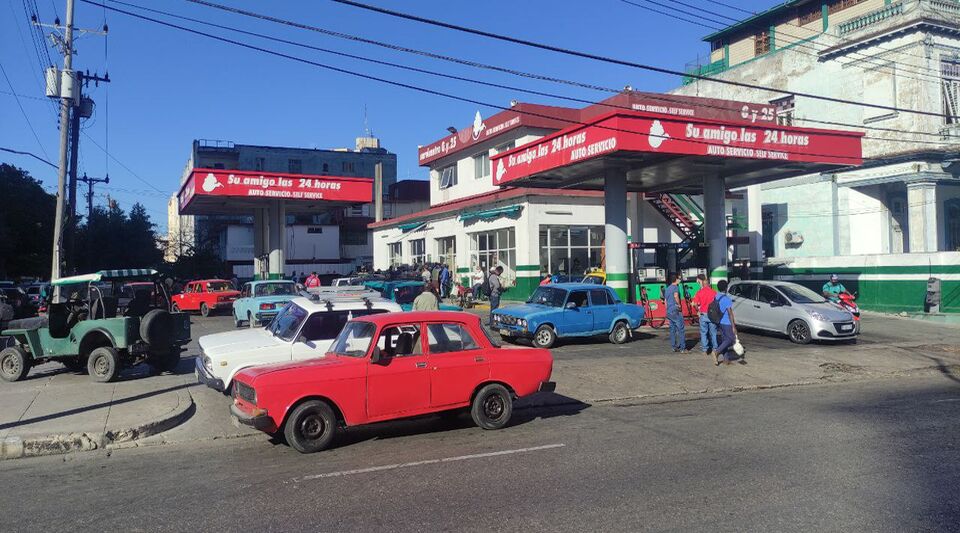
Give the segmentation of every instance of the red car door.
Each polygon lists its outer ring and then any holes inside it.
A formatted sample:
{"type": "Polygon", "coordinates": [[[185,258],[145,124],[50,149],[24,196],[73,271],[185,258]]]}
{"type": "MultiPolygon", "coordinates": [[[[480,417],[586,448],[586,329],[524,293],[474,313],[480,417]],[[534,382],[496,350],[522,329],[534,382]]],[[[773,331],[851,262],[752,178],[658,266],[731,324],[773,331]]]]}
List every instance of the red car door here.
{"type": "Polygon", "coordinates": [[[367,417],[372,420],[411,415],[430,410],[430,370],[428,366],[427,356],[423,349],[422,328],[421,324],[407,324],[383,327],[376,346],[380,353],[380,359],[376,362],[369,362],[367,374],[367,417]]]}
{"type": "Polygon", "coordinates": [[[427,324],[428,353],[431,370],[431,408],[440,409],[450,406],[462,405],[468,403],[476,386],[489,377],[490,369],[483,349],[473,337],[465,325],[454,322],[427,324]]]}
{"type": "Polygon", "coordinates": [[[183,292],[177,298],[177,304],[181,311],[194,311],[198,309],[199,305],[196,292],[200,289],[200,284],[191,281],[185,288],[183,292]]]}

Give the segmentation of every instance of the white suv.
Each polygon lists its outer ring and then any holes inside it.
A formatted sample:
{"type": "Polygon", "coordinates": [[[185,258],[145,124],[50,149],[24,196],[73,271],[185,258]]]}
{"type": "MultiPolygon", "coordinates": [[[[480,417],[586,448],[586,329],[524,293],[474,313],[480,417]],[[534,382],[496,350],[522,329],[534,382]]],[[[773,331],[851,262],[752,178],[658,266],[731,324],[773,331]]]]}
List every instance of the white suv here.
{"type": "Polygon", "coordinates": [[[347,321],[355,317],[390,312],[402,312],[401,307],[394,302],[381,298],[339,296],[326,299],[297,297],[291,300],[265,328],[239,330],[203,336],[199,338],[200,353],[196,360],[196,374],[199,381],[218,391],[229,392],[233,379],[237,372],[248,367],[323,357],[347,321]]]}

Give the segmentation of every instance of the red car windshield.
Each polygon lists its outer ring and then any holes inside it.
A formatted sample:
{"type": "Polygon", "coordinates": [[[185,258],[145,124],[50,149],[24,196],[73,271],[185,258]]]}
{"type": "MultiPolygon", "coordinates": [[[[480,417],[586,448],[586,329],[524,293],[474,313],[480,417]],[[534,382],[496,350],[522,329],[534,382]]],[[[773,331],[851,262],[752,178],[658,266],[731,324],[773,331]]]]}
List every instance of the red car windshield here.
{"type": "Polygon", "coordinates": [[[218,281],[214,282],[206,282],[206,290],[209,292],[217,292],[230,291],[235,289],[229,282],[225,281],[218,281]]]}
{"type": "Polygon", "coordinates": [[[376,328],[370,322],[348,322],[332,344],[329,352],[334,354],[352,357],[364,357],[369,349],[376,328]]]}

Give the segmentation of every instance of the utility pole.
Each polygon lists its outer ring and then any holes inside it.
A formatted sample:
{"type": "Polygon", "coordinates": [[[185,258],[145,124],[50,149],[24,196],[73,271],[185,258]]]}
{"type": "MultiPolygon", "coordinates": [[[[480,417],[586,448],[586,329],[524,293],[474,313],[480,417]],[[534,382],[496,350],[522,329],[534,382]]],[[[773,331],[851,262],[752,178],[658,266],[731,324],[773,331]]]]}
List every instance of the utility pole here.
{"type": "MultiPolygon", "coordinates": [[[[83,176],[77,179],[77,181],[81,181],[87,184],[88,190],[86,195],[87,205],[87,221],[88,225],[92,217],[93,203],[94,193],[93,188],[96,183],[102,183],[109,184],[109,176],[102,178],[92,178],[84,174],[83,176]]],[[[87,251],[88,266],[93,265],[93,252],[94,248],[93,243],[87,242],[87,251]]]]}
{"type": "MultiPolygon", "coordinates": [[[[62,240],[67,166],[70,112],[75,95],[74,76],[72,69],[74,5],[74,0],[66,0],[66,22],[63,51],[64,55],[64,64],[60,100],[60,142],[58,180],[58,189],[55,218],[51,271],[51,281],[60,278],[62,246],[62,240]]],[[[59,301],[60,297],[59,286],[53,285],[53,301],[59,301]]]]}

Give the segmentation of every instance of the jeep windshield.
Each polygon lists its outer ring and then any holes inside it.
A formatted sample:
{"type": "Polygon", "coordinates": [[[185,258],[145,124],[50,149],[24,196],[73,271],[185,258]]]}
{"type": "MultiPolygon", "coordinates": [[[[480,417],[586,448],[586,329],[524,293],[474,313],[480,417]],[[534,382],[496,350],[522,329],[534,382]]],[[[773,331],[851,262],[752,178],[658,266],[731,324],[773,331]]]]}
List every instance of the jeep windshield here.
{"type": "Polygon", "coordinates": [[[285,283],[278,282],[276,283],[265,283],[256,285],[254,296],[258,297],[267,296],[277,296],[296,295],[295,288],[295,284],[291,283],[285,283]]]}
{"type": "Polygon", "coordinates": [[[375,330],[375,325],[368,322],[357,321],[355,322],[348,322],[332,344],[329,353],[351,357],[364,357],[369,349],[375,330]]]}
{"type": "Polygon", "coordinates": [[[546,286],[542,286],[537,288],[530,298],[528,299],[526,303],[544,305],[554,307],[562,307],[566,296],[566,291],[562,289],[554,288],[546,286]]]}
{"type": "Polygon", "coordinates": [[[301,325],[309,313],[304,309],[292,303],[285,306],[266,328],[275,336],[287,342],[292,341],[299,330],[301,325]]]}

